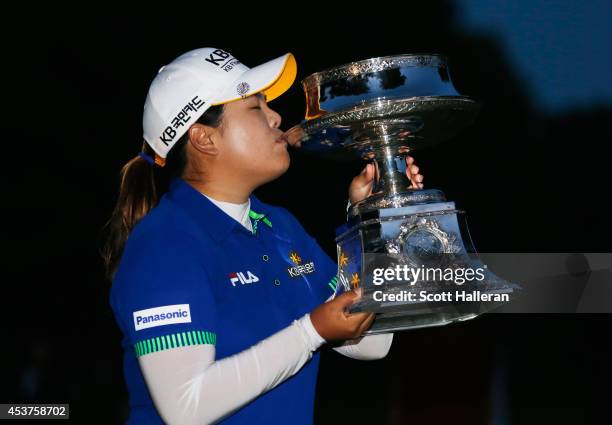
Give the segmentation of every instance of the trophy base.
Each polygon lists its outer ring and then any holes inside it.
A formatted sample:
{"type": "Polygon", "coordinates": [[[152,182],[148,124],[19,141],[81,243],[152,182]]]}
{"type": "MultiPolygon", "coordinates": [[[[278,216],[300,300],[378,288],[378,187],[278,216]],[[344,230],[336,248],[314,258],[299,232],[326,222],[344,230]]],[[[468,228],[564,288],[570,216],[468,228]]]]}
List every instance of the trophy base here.
{"type": "Polygon", "coordinates": [[[453,323],[470,320],[478,316],[478,314],[469,312],[462,314],[450,314],[447,312],[442,311],[435,313],[431,312],[418,315],[408,316],[401,314],[394,315],[390,314],[378,315],[370,328],[363,335],[369,335],[385,333],[390,333],[410,329],[415,329],[441,326],[453,323]]]}
{"type": "MultiPolygon", "coordinates": [[[[462,303],[430,303],[426,302],[398,303],[381,303],[373,301],[371,292],[363,295],[361,299],[348,309],[349,313],[374,312],[376,316],[372,325],[365,334],[385,333],[418,328],[442,326],[457,322],[467,321],[504,304],[500,302],[482,302],[478,301],[462,303]]],[[[478,291],[479,296],[487,297],[500,296],[506,293],[509,297],[516,289],[508,286],[496,289],[490,288],[493,284],[489,283],[489,290],[478,291]]]]}
{"type": "MultiPolygon", "coordinates": [[[[499,302],[506,302],[520,288],[516,284],[508,282],[492,273],[478,257],[472,244],[463,211],[456,209],[454,202],[427,202],[414,197],[425,191],[416,190],[401,193],[395,200],[400,206],[396,207],[391,200],[385,209],[379,207],[385,201],[385,197],[375,197],[353,206],[353,214],[346,223],[335,230],[338,254],[338,279],[337,294],[356,288],[362,288],[362,297],[347,310],[351,313],[372,312],[377,316],[367,334],[391,332],[426,327],[440,326],[455,322],[468,320],[499,306],[499,302]],[[480,279],[457,281],[441,276],[450,271],[451,276],[471,269],[480,279]],[[433,273],[417,277],[410,273],[419,272],[433,273]]],[[[424,198],[438,199],[445,195],[440,191],[431,188],[424,198]]]]}

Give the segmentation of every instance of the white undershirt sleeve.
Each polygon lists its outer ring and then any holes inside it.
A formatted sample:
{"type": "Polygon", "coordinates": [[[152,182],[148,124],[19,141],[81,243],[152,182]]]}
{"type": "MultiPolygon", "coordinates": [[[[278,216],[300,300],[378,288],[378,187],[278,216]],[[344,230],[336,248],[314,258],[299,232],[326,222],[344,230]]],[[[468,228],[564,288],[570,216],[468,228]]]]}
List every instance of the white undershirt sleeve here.
{"type": "MultiPolygon", "coordinates": [[[[167,424],[199,425],[213,423],[220,420],[234,412],[258,396],[275,387],[299,371],[325,341],[314,329],[308,313],[285,328],[240,353],[215,361],[215,345],[188,346],[152,353],[139,357],[139,364],[158,413],[167,424]]],[[[371,360],[384,357],[389,350],[393,334],[379,334],[347,341],[341,346],[333,349],[346,356],[363,360],[371,360]]]]}
{"type": "Polygon", "coordinates": [[[158,413],[167,424],[197,425],[213,423],[220,420],[234,412],[255,398],[278,385],[299,371],[323,342],[304,329],[312,326],[308,314],[297,320],[293,321],[291,325],[237,354],[215,361],[215,345],[188,346],[152,353],[139,357],[139,364],[158,413]]]}
{"type": "Polygon", "coordinates": [[[355,339],[345,341],[342,345],[332,348],[337,352],[348,357],[359,360],[376,360],[384,358],[388,353],[392,344],[394,333],[381,333],[383,334],[368,335],[355,339]]]}

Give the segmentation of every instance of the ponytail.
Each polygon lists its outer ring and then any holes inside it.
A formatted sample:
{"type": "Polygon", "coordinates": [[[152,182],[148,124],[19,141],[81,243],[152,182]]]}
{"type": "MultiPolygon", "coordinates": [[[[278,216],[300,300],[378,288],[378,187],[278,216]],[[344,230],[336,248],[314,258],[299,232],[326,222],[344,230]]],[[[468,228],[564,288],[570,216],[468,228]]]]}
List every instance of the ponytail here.
{"type": "MultiPolygon", "coordinates": [[[[154,171],[155,165],[150,164],[145,158],[137,155],[126,163],[120,171],[120,181],[118,199],[110,218],[106,225],[109,234],[101,253],[106,269],[106,278],[112,281],[120,257],[129,234],[137,222],[145,216],[157,203],[157,192],[154,171]]],[[[156,155],[145,141],[141,150],[152,156],[156,155]]]]}
{"type": "MultiPolygon", "coordinates": [[[[139,154],[127,162],[120,171],[120,182],[118,199],[110,218],[104,226],[108,234],[105,242],[100,252],[104,262],[106,273],[106,277],[111,283],[114,278],[124,247],[130,233],[136,224],[153,208],[157,205],[159,192],[158,187],[166,188],[171,178],[175,176],[182,177],[187,164],[187,149],[188,131],[177,142],[169,152],[163,167],[149,163],[146,159],[139,154]],[[163,184],[157,184],[158,180],[163,184]],[[156,176],[159,170],[160,175],[156,176]]],[[[196,122],[212,127],[218,127],[221,123],[223,111],[223,105],[211,106],[196,122]]],[[[155,159],[155,152],[147,143],[143,141],[142,152],[155,159]]],[[[156,164],[162,165],[157,159],[156,164]]]]}

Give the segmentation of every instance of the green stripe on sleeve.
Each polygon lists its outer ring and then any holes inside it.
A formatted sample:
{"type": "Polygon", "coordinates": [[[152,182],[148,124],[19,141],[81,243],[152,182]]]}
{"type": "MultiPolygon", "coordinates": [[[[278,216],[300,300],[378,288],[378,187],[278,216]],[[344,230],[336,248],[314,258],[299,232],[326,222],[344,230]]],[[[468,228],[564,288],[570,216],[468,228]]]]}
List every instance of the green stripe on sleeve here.
{"type": "Polygon", "coordinates": [[[163,335],[139,341],[133,345],[134,352],[136,357],[140,357],[147,354],[179,347],[197,345],[216,345],[216,334],[212,332],[196,330],[197,331],[190,331],[163,335]]]}
{"type": "Polygon", "coordinates": [[[335,292],[337,288],[337,276],[334,276],[328,283],[328,284],[332,290],[333,291],[335,292]]]}

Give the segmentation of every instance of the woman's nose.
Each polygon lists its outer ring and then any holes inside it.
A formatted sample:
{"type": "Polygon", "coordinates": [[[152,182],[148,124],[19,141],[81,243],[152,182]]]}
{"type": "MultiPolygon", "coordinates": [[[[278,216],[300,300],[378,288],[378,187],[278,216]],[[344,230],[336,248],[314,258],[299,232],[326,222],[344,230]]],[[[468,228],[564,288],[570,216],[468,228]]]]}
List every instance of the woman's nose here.
{"type": "Polygon", "coordinates": [[[270,125],[274,128],[279,128],[281,124],[282,120],[282,118],[280,114],[275,111],[271,109],[269,110],[270,114],[269,117],[270,125]]]}

